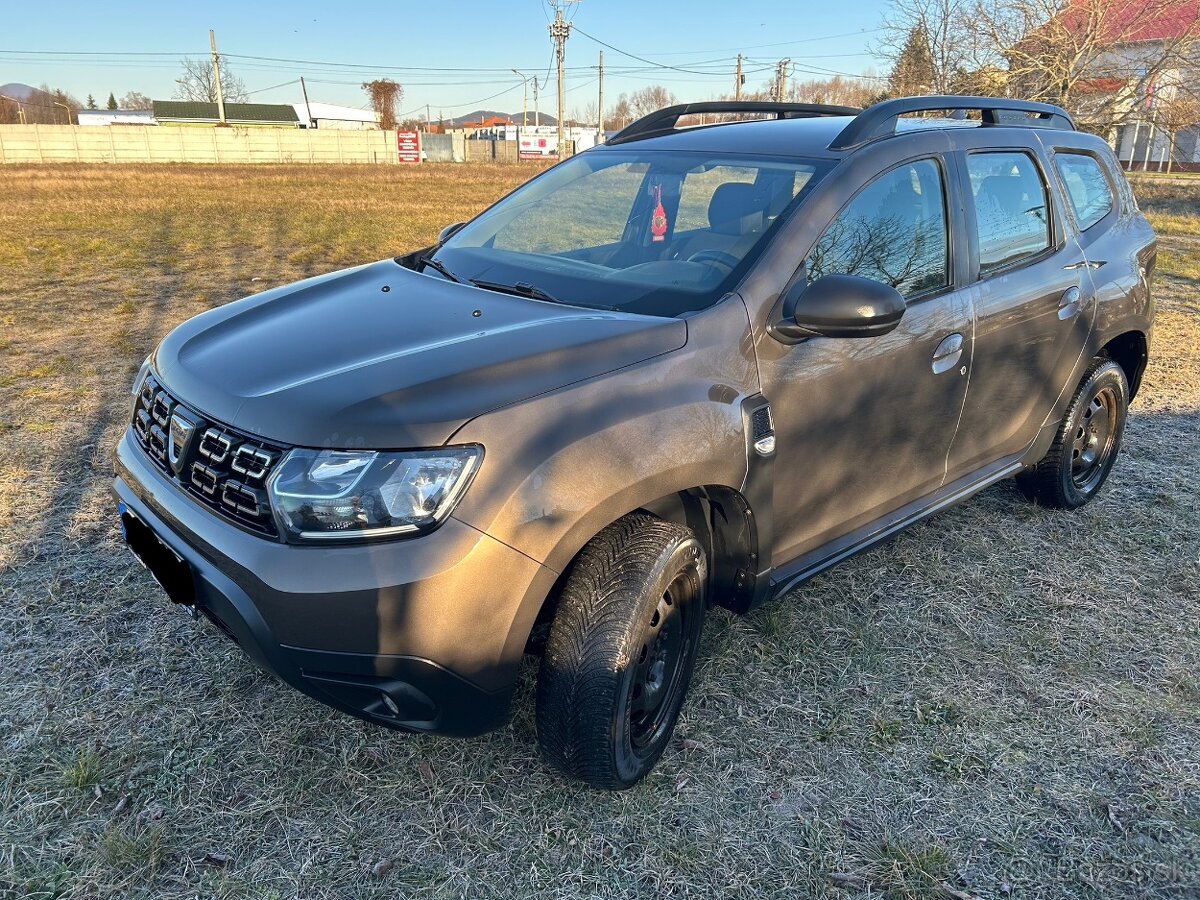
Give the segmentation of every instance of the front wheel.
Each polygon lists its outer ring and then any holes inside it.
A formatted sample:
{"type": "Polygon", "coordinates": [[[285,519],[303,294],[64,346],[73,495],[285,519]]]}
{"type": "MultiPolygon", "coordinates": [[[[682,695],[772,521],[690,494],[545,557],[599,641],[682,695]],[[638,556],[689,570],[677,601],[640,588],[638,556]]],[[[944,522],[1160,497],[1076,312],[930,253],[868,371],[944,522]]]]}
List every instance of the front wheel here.
{"type": "Polygon", "coordinates": [[[653,769],[670,739],[691,678],[705,615],[707,575],[705,553],[691,529],[642,514],[632,514],[607,527],[583,549],[567,575],[538,676],[536,704],[537,735],[545,760],[562,773],[596,787],[619,790],[633,786],[653,769]]]}
{"type": "Polygon", "coordinates": [[[1046,506],[1064,509],[1075,509],[1089,502],[1104,484],[1118,455],[1127,416],[1129,389],[1123,370],[1116,362],[1105,358],[1096,358],[1086,373],[1068,407],[1050,450],[1034,467],[1018,476],[1017,483],[1028,498],[1046,506]]]}

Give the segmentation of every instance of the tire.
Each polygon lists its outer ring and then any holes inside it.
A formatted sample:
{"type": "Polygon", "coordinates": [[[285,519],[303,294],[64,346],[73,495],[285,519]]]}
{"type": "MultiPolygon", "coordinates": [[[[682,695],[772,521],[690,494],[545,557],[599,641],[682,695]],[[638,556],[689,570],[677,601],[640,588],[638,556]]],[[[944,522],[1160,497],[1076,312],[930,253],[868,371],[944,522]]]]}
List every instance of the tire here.
{"type": "Polygon", "coordinates": [[[1086,504],[1097,494],[1107,479],[1118,454],[1127,418],[1129,391],[1123,369],[1115,362],[1106,358],[1096,358],[1088,369],[1066,410],[1053,444],[1043,459],[1017,477],[1018,486],[1028,498],[1044,506],[1062,509],[1076,509],[1086,504]]]}
{"type": "Polygon", "coordinates": [[[707,563],[703,549],[691,529],[643,514],[631,514],[604,529],[583,549],[567,573],[539,671],[536,696],[536,723],[539,745],[547,763],[565,775],[598,788],[621,790],[635,785],[652,770],[671,738],[691,677],[701,635],[707,599],[707,563]]]}

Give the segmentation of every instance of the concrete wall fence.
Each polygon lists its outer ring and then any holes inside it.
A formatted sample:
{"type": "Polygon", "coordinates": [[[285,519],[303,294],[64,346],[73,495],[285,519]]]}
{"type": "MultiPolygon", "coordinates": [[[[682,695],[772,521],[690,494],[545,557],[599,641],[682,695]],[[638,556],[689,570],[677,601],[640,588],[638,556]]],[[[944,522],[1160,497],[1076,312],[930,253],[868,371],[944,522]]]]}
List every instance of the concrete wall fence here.
{"type": "Polygon", "coordinates": [[[231,127],[223,128],[128,126],[0,125],[0,163],[239,163],[325,163],[392,164],[397,162],[397,145],[395,133],[376,130],[361,131],[231,127]]]}
{"type": "MultiPolygon", "coordinates": [[[[35,125],[0,125],[0,164],[81,163],[205,163],[398,164],[397,136],[392,132],[368,130],[153,126],[77,126],[35,125]]],[[[517,141],[466,140],[462,134],[421,136],[425,162],[480,161],[518,163],[517,141]]]]}

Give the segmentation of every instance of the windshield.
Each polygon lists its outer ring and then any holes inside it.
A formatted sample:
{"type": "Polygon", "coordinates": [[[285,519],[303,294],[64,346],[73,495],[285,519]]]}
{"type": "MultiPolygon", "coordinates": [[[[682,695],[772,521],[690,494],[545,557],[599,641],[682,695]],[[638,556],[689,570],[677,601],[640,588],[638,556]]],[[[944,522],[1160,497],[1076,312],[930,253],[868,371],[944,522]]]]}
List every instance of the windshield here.
{"type": "Polygon", "coordinates": [[[672,317],[708,307],[720,299],[751,264],[784,214],[830,168],[827,162],[657,151],[622,151],[604,149],[578,155],[523,186],[453,235],[434,255],[444,274],[432,266],[422,269],[433,277],[449,276],[493,289],[508,287],[526,295],[576,305],[672,317]]]}

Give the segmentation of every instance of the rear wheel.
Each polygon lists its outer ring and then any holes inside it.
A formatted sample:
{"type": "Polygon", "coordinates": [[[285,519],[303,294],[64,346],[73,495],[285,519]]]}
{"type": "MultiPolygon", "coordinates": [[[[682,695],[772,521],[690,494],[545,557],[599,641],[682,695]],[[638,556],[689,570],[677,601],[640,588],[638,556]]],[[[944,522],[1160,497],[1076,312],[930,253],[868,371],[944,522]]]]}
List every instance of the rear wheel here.
{"type": "Polygon", "coordinates": [[[1066,509],[1078,508],[1090,501],[1104,484],[1117,457],[1127,417],[1128,385],[1122,368],[1113,360],[1097,358],[1084,377],[1067,409],[1054,442],[1044,458],[1017,478],[1018,485],[1027,497],[1045,506],[1066,509]]]}
{"type": "Polygon", "coordinates": [[[706,561],[702,547],[689,528],[636,513],[607,527],[583,549],[568,573],[538,675],[536,710],[538,740],[546,761],[564,774],[600,788],[625,789],[639,782],[657,763],[671,736],[690,681],[703,624],[706,601],[706,561]]]}

